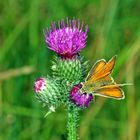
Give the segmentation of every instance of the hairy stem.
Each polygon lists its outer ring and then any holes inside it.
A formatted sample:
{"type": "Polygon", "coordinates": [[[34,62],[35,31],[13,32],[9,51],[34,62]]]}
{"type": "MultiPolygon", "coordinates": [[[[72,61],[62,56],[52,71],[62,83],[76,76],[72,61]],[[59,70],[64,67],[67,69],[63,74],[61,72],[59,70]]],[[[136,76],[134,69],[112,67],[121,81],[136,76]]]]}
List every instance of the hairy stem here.
{"type": "Polygon", "coordinates": [[[70,106],[68,109],[68,121],[67,119],[68,122],[67,123],[68,127],[67,125],[68,129],[68,140],[76,140],[77,138],[77,128],[78,124],[77,126],[78,116],[78,109],[74,107],[70,106]]]}

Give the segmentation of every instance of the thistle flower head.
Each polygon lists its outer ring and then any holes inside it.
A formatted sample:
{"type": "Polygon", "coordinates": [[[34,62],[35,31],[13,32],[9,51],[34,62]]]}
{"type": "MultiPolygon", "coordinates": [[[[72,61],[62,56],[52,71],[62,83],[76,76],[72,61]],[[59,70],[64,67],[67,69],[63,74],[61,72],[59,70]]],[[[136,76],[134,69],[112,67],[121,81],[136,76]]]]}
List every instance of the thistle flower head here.
{"type": "Polygon", "coordinates": [[[87,25],[85,31],[83,31],[84,26],[84,22],[83,21],[81,25],[79,19],[78,22],[74,19],[72,20],[68,20],[68,18],[66,24],[63,19],[61,22],[58,22],[58,28],[57,30],[56,25],[53,21],[51,29],[48,29],[45,35],[45,40],[49,47],[49,49],[53,50],[54,51],[63,58],[68,59],[70,59],[74,57],[81,49],[85,47],[87,35],[88,30],[87,25]]]}
{"type": "Polygon", "coordinates": [[[72,89],[70,93],[70,98],[72,102],[81,107],[88,107],[89,103],[93,100],[93,95],[92,94],[82,93],[81,94],[80,90],[82,86],[81,84],[77,84],[79,85],[75,85],[72,89]]]}

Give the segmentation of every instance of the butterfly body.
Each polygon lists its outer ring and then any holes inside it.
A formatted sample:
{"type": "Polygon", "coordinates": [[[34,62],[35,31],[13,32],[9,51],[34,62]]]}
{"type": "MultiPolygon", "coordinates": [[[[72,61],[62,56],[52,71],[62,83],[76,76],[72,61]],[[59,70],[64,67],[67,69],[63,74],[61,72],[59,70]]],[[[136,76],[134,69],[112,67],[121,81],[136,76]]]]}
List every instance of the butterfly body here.
{"type": "Polygon", "coordinates": [[[124,84],[117,84],[111,76],[112,71],[115,65],[116,57],[117,56],[114,56],[107,62],[103,59],[100,60],[95,63],[88,74],[87,78],[85,80],[82,84],[82,88],[80,90],[83,94],[84,92],[88,93],[92,93],[94,95],[104,96],[105,97],[117,99],[124,99],[124,93],[122,89],[121,90],[121,86],[126,85],[124,84]]]}

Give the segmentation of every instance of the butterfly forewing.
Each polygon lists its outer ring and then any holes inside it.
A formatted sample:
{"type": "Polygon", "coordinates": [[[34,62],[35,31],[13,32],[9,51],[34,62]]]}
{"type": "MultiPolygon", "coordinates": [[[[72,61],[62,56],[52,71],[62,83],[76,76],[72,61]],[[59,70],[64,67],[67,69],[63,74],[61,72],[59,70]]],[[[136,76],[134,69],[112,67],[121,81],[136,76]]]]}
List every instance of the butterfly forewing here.
{"type": "Polygon", "coordinates": [[[97,61],[97,63],[93,66],[88,75],[84,83],[83,84],[83,88],[90,89],[90,87],[95,88],[96,86],[100,87],[101,86],[112,84],[114,83],[114,81],[110,74],[111,74],[113,68],[115,63],[116,57],[115,55],[107,64],[106,61],[102,59],[102,60],[97,61]]]}
{"type": "Polygon", "coordinates": [[[96,73],[102,69],[104,65],[105,66],[106,65],[106,61],[103,59],[100,60],[95,63],[95,65],[93,65],[93,66],[88,74],[88,75],[85,81],[92,80],[92,78],[95,74],[96,73]]]}
{"type": "Polygon", "coordinates": [[[114,67],[116,57],[114,57],[107,63],[106,64],[101,70],[96,73],[95,74],[92,78],[91,82],[92,81],[95,81],[105,77],[110,74],[111,74],[112,70],[114,67]]]}

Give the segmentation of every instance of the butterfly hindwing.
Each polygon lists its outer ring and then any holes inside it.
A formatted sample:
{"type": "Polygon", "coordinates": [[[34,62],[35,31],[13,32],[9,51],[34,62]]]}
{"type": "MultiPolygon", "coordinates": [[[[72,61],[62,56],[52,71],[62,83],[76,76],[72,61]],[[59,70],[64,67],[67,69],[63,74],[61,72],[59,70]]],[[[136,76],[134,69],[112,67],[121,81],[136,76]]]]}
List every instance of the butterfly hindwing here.
{"type": "Polygon", "coordinates": [[[104,86],[98,89],[96,89],[94,90],[94,94],[97,95],[111,98],[120,99],[124,99],[124,93],[122,89],[121,89],[119,85],[115,84],[117,85],[112,85],[104,86]]]}

